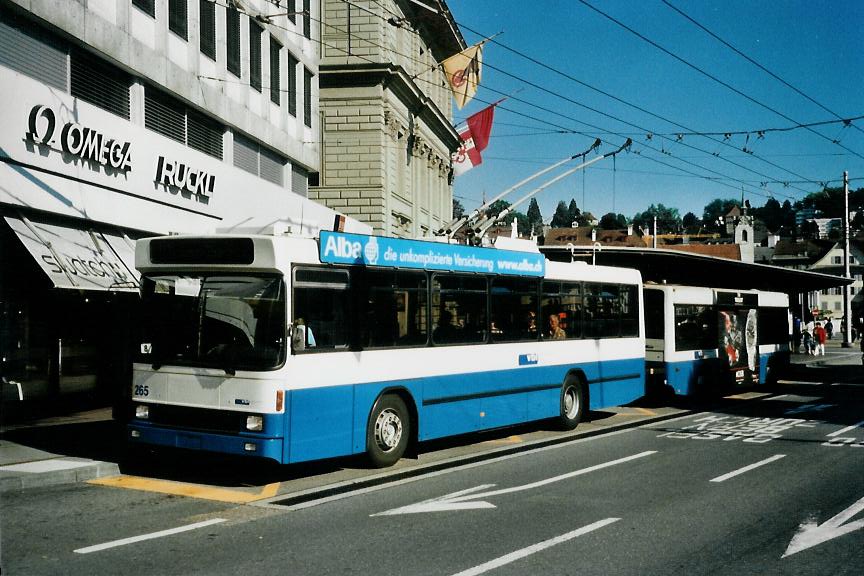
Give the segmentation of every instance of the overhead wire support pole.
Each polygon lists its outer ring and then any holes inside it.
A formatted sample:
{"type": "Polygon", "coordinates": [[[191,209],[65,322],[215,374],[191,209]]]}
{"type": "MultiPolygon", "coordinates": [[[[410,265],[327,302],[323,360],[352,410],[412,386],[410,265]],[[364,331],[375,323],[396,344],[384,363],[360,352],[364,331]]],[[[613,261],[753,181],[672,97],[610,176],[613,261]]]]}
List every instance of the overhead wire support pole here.
{"type": "MultiPolygon", "coordinates": [[[[844,191],[844,212],[843,217],[844,239],[844,277],[851,280],[850,265],[850,233],[848,171],[844,171],[843,177],[844,191]]],[[[843,299],[844,321],[843,338],[842,347],[846,348],[851,347],[851,333],[852,321],[850,295],[850,284],[843,285],[843,299]]]]}
{"type": "Polygon", "coordinates": [[[438,230],[436,235],[446,235],[450,238],[467,223],[481,216],[485,210],[495,202],[527,183],[577,158],[583,157],[592,151],[598,148],[602,143],[599,138],[584,152],[573,155],[560,161],[533,174],[500,193],[492,199],[473,211],[468,215],[453,220],[446,226],[438,230]]]}
{"type": "Polygon", "coordinates": [[[566,171],[533,190],[512,204],[507,208],[497,215],[485,218],[476,224],[474,231],[477,239],[481,239],[488,229],[498,221],[503,219],[515,210],[515,208],[548,187],[564,178],[597,162],[606,158],[615,156],[632,145],[632,139],[628,138],[626,142],[620,147],[614,151],[599,156],[570,169],[566,171]]]}

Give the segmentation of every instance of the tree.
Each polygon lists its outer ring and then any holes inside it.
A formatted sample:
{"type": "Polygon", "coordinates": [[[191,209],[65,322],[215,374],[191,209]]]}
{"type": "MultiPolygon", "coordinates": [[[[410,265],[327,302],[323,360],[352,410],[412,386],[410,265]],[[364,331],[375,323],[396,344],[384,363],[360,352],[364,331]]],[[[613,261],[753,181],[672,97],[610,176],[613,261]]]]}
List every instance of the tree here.
{"type": "Polygon", "coordinates": [[[656,216],[657,222],[657,233],[678,231],[681,227],[682,221],[677,208],[673,208],[665,207],[662,203],[657,205],[651,204],[648,209],[643,212],[635,214],[631,222],[636,226],[640,227],[644,230],[653,232],[654,219],[656,216]]]}
{"type": "Polygon", "coordinates": [[[527,223],[530,229],[529,234],[535,234],[539,235],[542,234],[543,228],[543,224],[542,215],[538,204],[535,198],[531,198],[527,212],[527,223]]]}
{"type": "Polygon", "coordinates": [[[504,211],[505,209],[509,208],[511,204],[505,200],[499,199],[492,203],[486,210],[486,214],[492,216],[497,215],[504,211]]]}
{"type": "Polygon", "coordinates": [[[721,224],[719,221],[721,217],[725,217],[732,209],[738,206],[739,202],[733,199],[715,199],[704,207],[702,221],[703,226],[708,230],[714,232],[725,232],[725,224],[721,224]]]}
{"type": "Polygon", "coordinates": [[[563,201],[559,201],[551,221],[551,226],[554,228],[558,228],[571,227],[572,223],[570,219],[567,206],[563,201]]]}
{"type": "Polygon", "coordinates": [[[609,230],[621,229],[627,227],[627,222],[626,217],[622,214],[616,214],[611,212],[602,216],[599,223],[600,229],[609,230]]]}
{"type": "Polygon", "coordinates": [[[783,224],[783,210],[779,202],[773,198],[769,198],[763,207],[753,209],[752,212],[755,217],[764,222],[768,230],[773,233],[779,231],[783,224]]]}
{"type": "Polygon", "coordinates": [[[453,197],[452,202],[452,218],[457,219],[463,217],[465,212],[464,207],[459,200],[455,197],[453,197]]]}
{"type": "Polygon", "coordinates": [[[572,226],[580,226],[584,225],[583,217],[581,211],[576,203],[575,199],[571,199],[568,208],[568,217],[570,220],[572,226]]]}
{"type": "Polygon", "coordinates": [[[693,233],[693,232],[697,231],[700,224],[699,220],[696,215],[692,212],[688,212],[682,219],[682,226],[684,227],[685,231],[693,233]]]}

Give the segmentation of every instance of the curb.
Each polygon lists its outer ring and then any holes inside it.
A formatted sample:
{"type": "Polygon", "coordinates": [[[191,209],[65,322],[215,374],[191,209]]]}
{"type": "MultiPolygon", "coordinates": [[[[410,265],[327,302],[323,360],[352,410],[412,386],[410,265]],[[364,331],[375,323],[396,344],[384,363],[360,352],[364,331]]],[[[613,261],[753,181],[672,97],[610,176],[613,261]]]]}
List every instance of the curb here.
{"type": "Polygon", "coordinates": [[[69,467],[64,469],[42,472],[31,472],[9,471],[0,468],[0,494],[25,489],[83,482],[107,476],[115,476],[121,474],[119,464],[115,463],[71,458],[58,458],[42,461],[48,463],[55,462],[69,467]]]}

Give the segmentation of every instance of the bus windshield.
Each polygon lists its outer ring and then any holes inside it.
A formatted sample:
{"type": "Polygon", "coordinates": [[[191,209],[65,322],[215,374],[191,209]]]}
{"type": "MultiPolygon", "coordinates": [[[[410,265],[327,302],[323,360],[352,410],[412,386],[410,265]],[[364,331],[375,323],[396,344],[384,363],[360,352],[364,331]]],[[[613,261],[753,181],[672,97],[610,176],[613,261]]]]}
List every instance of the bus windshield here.
{"type": "Polygon", "coordinates": [[[237,369],[257,370],[277,368],[285,361],[286,335],[285,290],[281,277],[270,276],[210,274],[192,275],[161,274],[141,277],[141,290],[143,305],[143,330],[138,360],[159,367],[166,364],[220,368],[231,374],[237,369]]]}

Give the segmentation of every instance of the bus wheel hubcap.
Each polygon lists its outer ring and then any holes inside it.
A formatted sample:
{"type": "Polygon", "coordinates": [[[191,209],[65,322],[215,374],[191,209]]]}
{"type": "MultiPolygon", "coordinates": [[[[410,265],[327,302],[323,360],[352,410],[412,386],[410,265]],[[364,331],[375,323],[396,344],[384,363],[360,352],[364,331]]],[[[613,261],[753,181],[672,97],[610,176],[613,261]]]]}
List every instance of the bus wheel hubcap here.
{"type": "Polygon", "coordinates": [[[570,418],[574,417],[578,409],[578,396],[575,387],[569,387],[565,390],[564,399],[564,412],[567,417],[570,418]]]}
{"type": "Polygon", "coordinates": [[[375,424],[375,440],[379,447],[386,452],[395,449],[399,444],[402,434],[402,421],[394,410],[386,409],[378,417],[375,424]]]}

